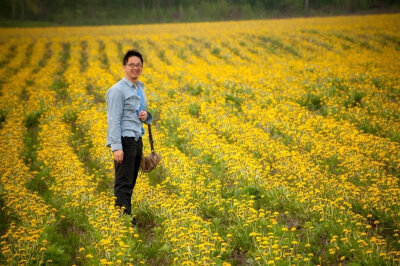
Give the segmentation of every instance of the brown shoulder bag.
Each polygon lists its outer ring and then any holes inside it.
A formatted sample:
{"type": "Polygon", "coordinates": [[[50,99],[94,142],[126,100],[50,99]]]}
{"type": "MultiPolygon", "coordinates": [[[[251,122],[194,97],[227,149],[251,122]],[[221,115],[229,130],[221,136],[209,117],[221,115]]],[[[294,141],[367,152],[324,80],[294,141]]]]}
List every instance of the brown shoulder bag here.
{"type": "Polygon", "coordinates": [[[151,148],[151,152],[149,155],[145,156],[142,154],[142,156],[140,166],[143,172],[147,173],[153,171],[151,170],[155,169],[161,160],[161,158],[160,154],[156,153],[154,149],[153,142],[154,142],[152,137],[151,126],[149,123],[148,126],[149,137],[151,148]]]}

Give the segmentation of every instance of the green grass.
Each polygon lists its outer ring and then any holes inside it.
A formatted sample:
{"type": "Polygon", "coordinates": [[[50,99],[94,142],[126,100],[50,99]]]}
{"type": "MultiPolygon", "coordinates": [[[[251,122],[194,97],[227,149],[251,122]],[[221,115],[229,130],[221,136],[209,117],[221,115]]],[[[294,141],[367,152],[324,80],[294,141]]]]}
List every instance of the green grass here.
{"type": "Polygon", "coordinates": [[[70,126],[72,133],[68,141],[70,146],[74,149],[74,151],[78,158],[84,165],[85,169],[89,175],[93,175],[97,182],[97,190],[99,193],[101,192],[110,190],[112,187],[112,181],[107,177],[108,173],[103,169],[99,167],[100,164],[95,160],[92,157],[90,152],[93,146],[93,145],[89,138],[87,138],[87,128],[82,125],[78,125],[77,120],[79,115],[79,111],[74,109],[67,109],[63,117],[63,122],[70,126]]]}
{"type": "Polygon", "coordinates": [[[73,109],[67,109],[65,113],[63,115],[63,122],[70,125],[74,128],[76,127],[76,120],[77,122],[79,112],[77,110],[73,109]]]}
{"type": "Polygon", "coordinates": [[[149,179],[149,183],[151,186],[155,186],[162,183],[165,180],[168,175],[168,171],[163,164],[159,164],[155,169],[147,174],[149,179]]]}
{"type": "Polygon", "coordinates": [[[388,134],[389,139],[394,142],[399,142],[400,144],[400,132],[396,131],[390,131],[388,134]]]}
{"type": "Polygon", "coordinates": [[[184,88],[184,90],[188,92],[189,94],[193,96],[197,96],[201,94],[203,92],[203,88],[201,84],[199,83],[195,84],[187,84],[184,88]]]}
{"type": "Polygon", "coordinates": [[[169,98],[173,99],[176,94],[176,91],[171,89],[170,88],[167,92],[169,98]]]}
{"type": "Polygon", "coordinates": [[[164,219],[159,216],[147,203],[142,203],[138,205],[133,207],[133,215],[136,219],[137,223],[136,227],[141,239],[144,242],[138,246],[136,252],[145,260],[147,264],[152,265],[163,265],[171,263],[169,256],[171,249],[170,245],[162,240],[163,236],[161,232],[162,232],[162,228],[159,226],[163,223],[164,219]]]}
{"type": "Polygon", "coordinates": [[[81,72],[85,72],[87,70],[88,64],[88,58],[87,49],[88,45],[86,40],[82,40],[84,41],[81,41],[81,51],[80,64],[80,68],[81,72]]]}
{"type": "Polygon", "coordinates": [[[338,175],[342,174],[343,170],[341,169],[339,165],[341,161],[339,160],[337,155],[333,155],[329,157],[325,159],[324,159],[321,165],[327,168],[328,172],[334,175],[338,175]]]}
{"type": "MultiPolygon", "coordinates": [[[[119,57],[119,58],[123,58],[125,53],[125,51],[123,51],[123,46],[121,42],[116,42],[115,40],[115,42],[117,45],[117,49],[119,57]]],[[[122,61],[121,64],[122,66],[122,61]]]]}
{"type": "Polygon", "coordinates": [[[315,95],[311,93],[309,93],[300,101],[299,102],[301,106],[303,106],[307,107],[310,111],[316,111],[321,109],[323,104],[321,96],[315,95]]]}
{"type": "Polygon", "coordinates": [[[98,91],[92,84],[88,84],[86,87],[87,93],[93,96],[94,98],[94,103],[105,103],[106,101],[106,100],[105,96],[99,93],[99,89],[98,91]]]}
{"type": "Polygon", "coordinates": [[[51,87],[51,89],[55,91],[57,96],[57,100],[60,101],[66,101],[68,98],[68,92],[66,88],[67,88],[67,85],[65,81],[61,79],[56,79],[58,80],[55,80],[51,87]]]}
{"type": "Polygon", "coordinates": [[[211,167],[211,172],[216,179],[221,181],[224,185],[230,185],[225,183],[230,181],[225,178],[227,169],[226,164],[224,160],[220,158],[215,158],[210,154],[206,154],[201,157],[201,163],[210,165],[211,167]]]}
{"type": "Polygon", "coordinates": [[[50,49],[51,45],[51,42],[47,42],[45,46],[45,52],[43,56],[40,60],[37,67],[35,68],[33,72],[36,73],[42,68],[45,66],[49,58],[51,58],[52,54],[52,50],[50,49]]]}
{"type": "Polygon", "coordinates": [[[290,144],[294,143],[294,141],[293,137],[283,132],[277,127],[273,125],[271,125],[269,129],[267,131],[271,136],[271,138],[276,139],[280,139],[282,143],[286,145],[290,145],[290,144]]]}
{"type": "Polygon", "coordinates": [[[211,55],[212,54],[217,57],[220,57],[221,55],[221,48],[216,46],[217,47],[213,47],[211,51],[211,55]]]}
{"type": "Polygon", "coordinates": [[[153,229],[156,225],[161,223],[163,221],[162,220],[148,204],[144,203],[142,203],[133,208],[133,215],[136,219],[138,227],[139,230],[143,230],[148,231],[153,229]]]}
{"type": "Polygon", "coordinates": [[[330,44],[320,40],[321,39],[317,39],[312,37],[307,37],[307,40],[311,43],[315,45],[323,48],[327,50],[332,51],[334,49],[333,45],[330,44]]]}
{"type": "Polygon", "coordinates": [[[368,119],[365,118],[358,122],[357,126],[359,130],[365,133],[374,134],[372,135],[377,135],[382,131],[381,127],[377,124],[373,122],[368,119]]]}
{"type": "MultiPolygon", "coordinates": [[[[56,204],[56,200],[52,202],[57,208],[56,218],[59,223],[54,223],[46,227],[45,232],[41,234],[41,239],[45,239],[50,242],[45,252],[45,257],[44,261],[51,260],[53,264],[60,265],[86,265],[86,258],[79,256],[79,248],[84,246],[89,254],[91,252],[90,248],[95,240],[89,237],[95,235],[94,230],[90,224],[85,210],[80,207],[71,207],[67,208],[63,207],[63,202],[59,201],[56,204]]],[[[95,251],[91,253],[95,255],[95,251]]]]}
{"type": "Polygon", "coordinates": [[[198,103],[191,103],[189,106],[189,113],[194,116],[197,117],[199,116],[200,111],[200,107],[198,103]]]}
{"type": "MultiPolygon", "coordinates": [[[[21,64],[28,63],[29,63],[31,59],[32,52],[33,50],[34,42],[33,42],[29,43],[29,44],[26,49],[25,52],[26,61],[21,64]]],[[[18,71],[18,68],[15,70],[18,71]]]]}
{"type": "Polygon", "coordinates": [[[399,52],[400,48],[400,37],[395,36],[391,35],[384,34],[380,34],[380,37],[387,41],[393,43],[391,44],[395,45],[396,48],[399,52]]]}
{"type": "Polygon", "coordinates": [[[224,217],[223,213],[219,210],[219,207],[217,207],[210,205],[206,202],[202,202],[199,208],[201,217],[206,220],[210,220],[211,219],[224,217]]]}
{"type": "Polygon", "coordinates": [[[231,246],[233,250],[237,250],[238,252],[243,253],[242,256],[248,252],[254,250],[255,246],[253,240],[248,235],[252,232],[250,227],[244,227],[242,223],[238,223],[234,225],[233,224],[228,227],[227,231],[233,236],[232,239],[231,246]]]}
{"type": "Polygon", "coordinates": [[[3,61],[0,61],[0,67],[2,67],[12,60],[14,58],[15,54],[16,45],[11,45],[13,46],[10,46],[9,50],[3,61]]]}
{"type": "Polygon", "coordinates": [[[323,96],[321,95],[317,95],[310,92],[307,92],[307,94],[297,101],[301,106],[305,107],[310,111],[317,112],[315,113],[325,116],[329,115],[328,114],[328,109],[323,100],[323,96]]]}
{"type": "MultiPolygon", "coordinates": [[[[274,54],[279,55],[279,53],[278,49],[283,47],[283,44],[279,41],[275,39],[270,36],[258,36],[259,40],[261,41],[259,44],[270,52],[274,54]]],[[[252,39],[256,37],[254,35],[252,39]]]]}
{"type": "Polygon", "coordinates": [[[225,103],[227,106],[231,106],[233,108],[238,108],[236,109],[240,112],[242,109],[241,104],[242,106],[243,100],[241,98],[233,94],[227,93],[225,97],[225,103]]]}
{"type": "Polygon", "coordinates": [[[177,147],[180,151],[185,152],[187,148],[187,141],[188,141],[185,136],[183,136],[179,133],[178,132],[178,128],[180,125],[180,121],[178,116],[176,116],[172,115],[164,121],[162,121],[162,124],[167,127],[168,133],[168,137],[165,141],[168,146],[173,146],[177,147]]]}
{"type": "Polygon", "coordinates": [[[152,125],[158,126],[158,124],[160,121],[161,110],[158,108],[154,107],[150,107],[149,106],[148,111],[152,116],[152,125]]]}
{"type": "MultiPolygon", "coordinates": [[[[6,203],[3,198],[4,188],[0,186],[0,208],[2,215],[0,215],[0,235],[3,236],[7,231],[9,227],[12,222],[18,224],[19,222],[18,216],[13,212],[13,210],[8,207],[7,207],[6,203]]],[[[2,254],[0,252],[0,263],[2,254]]]]}
{"type": "Polygon", "coordinates": [[[348,50],[352,47],[351,46],[343,42],[341,42],[341,45],[344,50],[348,50]]]}
{"type": "Polygon", "coordinates": [[[186,50],[184,48],[180,48],[178,52],[178,57],[183,60],[186,60],[187,59],[186,50]]]}
{"type": "Polygon", "coordinates": [[[296,57],[301,57],[297,50],[292,46],[286,45],[285,45],[279,40],[271,36],[258,36],[259,40],[261,41],[261,45],[272,53],[274,54],[281,55],[281,51],[292,55],[296,57]]]}
{"type": "Polygon", "coordinates": [[[19,98],[20,100],[25,102],[29,100],[30,94],[28,92],[27,87],[31,87],[33,84],[34,83],[30,80],[29,79],[26,83],[26,84],[22,89],[21,93],[19,94],[19,98]]]}
{"type": "Polygon", "coordinates": [[[302,29],[301,32],[304,33],[308,33],[317,35],[321,33],[317,30],[315,29],[302,29]]]}
{"type": "Polygon", "coordinates": [[[39,120],[42,114],[43,114],[43,110],[39,110],[37,111],[33,111],[28,114],[24,120],[24,124],[26,128],[31,129],[36,129],[39,125],[39,120]]]}
{"type": "Polygon", "coordinates": [[[372,83],[376,88],[380,89],[384,89],[385,87],[385,83],[386,83],[384,78],[380,77],[376,76],[378,77],[373,77],[371,81],[372,81],[372,83]]]}
{"type": "MultiPolygon", "coordinates": [[[[233,249],[230,253],[225,256],[222,256],[222,259],[227,260],[233,265],[237,266],[240,265],[244,265],[253,264],[248,260],[247,253],[247,252],[240,249],[241,248],[235,248],[237,249],[233,249]]],[[[253,263],[254,265],[254,260],[253,263]]]]}
{"type": "Polygon", "coordinates": [[[24,150],[22,154],[25,164],[29,167],[31,171],[35,171],[39,170],[41,166],[37,159],[37,154],[36,152],[38,144],[39,144],[37,139],[40,121],[39,120],[45,110],[39,110],[37,111],[33,111],[26,115],[24,120],[24,124],[26,128],[26,131],[24,135],[24,150]]]}
{"type": "Polygon", "coordinates": [[[33,178],[28,181],[26,185],[29,190],[36,192],[47,202],[51,205],[52,198],[52,194],[50,190],[49,191],[49,186],[54,183],[54,178],[50,176],[51,170],[42,162],[37,159],[37,150],[39,146],[38,139],[38,134],[40,122],[41,117],[45,111],[43,109],[36,111],[31,112],[24,118],[24,123],[26,130],[24,137],[24,150],[22,151],[22,155],[25,163],[29,168],[31,172],[36,172],[33,177],[33,178]]]}
{"type": "Polygon", "coordinates": [[[171,64],[165,54],[165,50],[160,50],[158,54],[159,59],[164,62],[168,65],[169,65],[171,64]]]}
{"type": "Polygon", "coordinates": [[[62,44],[62,51],[60,55],[61,66],[62,66],[57,74],[60,75],[64,73],[68,66],[68,64],[67,63],[70,57],[70,44],[69,42],[65,42],[63,43],[62,44]]]}
{"type": "Polygon", "coordinates": [[[349,107],[354,107],[358,106],[362,107],[362,100],[366,95],[366,93],[361,91],[352,91],[351,93],[345,101],[344,99],[343,105],[348,108],[349,107]]]}
{"type": "MultiPolygon", "coordinates": [[[[1,212],[0,219],[0,235],[3,236],[7,231],[12,223],[14,223],[18,225],[20,222],[18,216],[13,211],[13,210],[8,207],[7,207],[6,203],[3,198],[4,189],[0,185],[0,208],[1,212]]],[[[6,261],[6,257],[1,253],[0,254],[0,264],[5,265],[7,265],[6,261]]]]}
{"type": "MultiPolygon", "coordinates": [[[[202,54],[200,50],[196,48],[199,47],[190,43],[189,44],[187,47],[196,57],[202,57],[202,54]]],[[[190,40],[193,40],[194,43],[199,43],[202,41],[196,38],[192,36],[188,37],[190,36],[186,36],[184,37],[190,40]]]]}
{"type": "Polygon", "coordinates": [[[54,182],[55,180],[51,175],[51,169],[46,166],[43,163],[37,162],[34,163],[39,164],[39,169],[37,169],[38,173],[30,180],[28,181],[27,185],[26,185],[29,190],[37,192],[48,204],[51,204],[52,200],[52,193],[49,188],[54,182]]]}
{"type": "MultiPolygon", "coordinates": [[[[251,61],[251,59],[245,55],[240,52],[241,50],[235,47],[232,47],[228,44],[230,43],[222,43],[222,45],[228,49],[231,53],[237,56],[238,56],[244,60],[249,61],[251,61]]],[[[241,43],[243,43],[242,41],[241,43]]]]}
{"type": "Polygon", "coordinates": [[[0,130],[3,126],[3,124],[6,120],[6,116],[7,118],[8,111],[4,109],[0,109],[0,130]]]}
{"type": "MultiPolygon", "coordinates": [[[[82,246],[90,246],[94,239],[87,239],[85,235],[86,231],[93,230],[88,221],[85,210],[81,208],[64,208],[65,203],[62,199],[55,197],[49,187],[56,182],[51,175],[51,169],[42,162],[37,159],[38,140],[37,140],[41,117],[45,110],[43,109],[37,111],[33,111],[27,114],[24,120],[24,124],[27,129],[24,138],[24,142],[25,148],[23,152],[24,161],[31,171],[37,172],[32,179],[28,181],[26,186],[29,190],[37,192],[48,204],[57,209],[56,218],[59,222],[45,226],[45,232],[41,235],[41,239],[45,239],[49,241],[49,245],[45,252],[45,261],[50,260],[55,264],[61,265],[80,264],[85,263],[85,258],[78,257],[78,249],[82,246]]],[[[75,122],[77,115],[73,112],[68,112],[64,115],[64,119],[71,122],[75,122]]]]}
{"type": "Polygon", "coordinates": [[[99,47],[100,60],[102,64],[104,69],[108,70],[110,66],[109,63],[109,61],[107,55],[105,51],[105,45],[103,41],[100,40],[98,41],[99,47]]]}

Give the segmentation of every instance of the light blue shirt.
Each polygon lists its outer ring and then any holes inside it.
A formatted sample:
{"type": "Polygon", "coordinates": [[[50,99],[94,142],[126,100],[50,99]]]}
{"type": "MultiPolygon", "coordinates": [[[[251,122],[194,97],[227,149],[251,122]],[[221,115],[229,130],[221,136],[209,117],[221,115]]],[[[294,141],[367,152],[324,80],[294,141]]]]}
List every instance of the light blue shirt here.
{"type": "MultiPolygon", "coordinates": [[[[135,137],[136,140],[144,134],[143,122],[137,117],[139,111],[147,109],[147,105],[144,90],[144,84],[138,80],[137,86],[125,77],[124,78],[111,87],[107,92],[106,96],[107,110],[107,119],[108,125],[106,146],[111,148],[112,151],[118,150],[122,150],[121,137],[135,137]]],[[[148,118],[144,123],[149,124],[152,122],[152,117],[150,113],[148,113],[148,118]]]]}

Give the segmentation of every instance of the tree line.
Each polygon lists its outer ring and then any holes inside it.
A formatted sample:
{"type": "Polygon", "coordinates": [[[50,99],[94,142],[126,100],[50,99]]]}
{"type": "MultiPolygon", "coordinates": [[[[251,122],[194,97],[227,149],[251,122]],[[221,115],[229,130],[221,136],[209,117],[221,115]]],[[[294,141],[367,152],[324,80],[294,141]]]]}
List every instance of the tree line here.
{"type": "Polygon", "coordinates": [[[79,24],[94,24],[98,23],[102,24],[108,20],[115,23],[133,23],[175,21],[191,21],[215,19],[243,19],[268,17],[279,15],[299,15],[306,14],[310,11],[328,13],[345,13],[378,9],[400,8],[400,0],[115,0],[111,1],[106,0],[4,0],[0,4],[0,16],[1,20],[22,21],[44,21],[62,24],[69,24],[73,21],[79,24]]]}

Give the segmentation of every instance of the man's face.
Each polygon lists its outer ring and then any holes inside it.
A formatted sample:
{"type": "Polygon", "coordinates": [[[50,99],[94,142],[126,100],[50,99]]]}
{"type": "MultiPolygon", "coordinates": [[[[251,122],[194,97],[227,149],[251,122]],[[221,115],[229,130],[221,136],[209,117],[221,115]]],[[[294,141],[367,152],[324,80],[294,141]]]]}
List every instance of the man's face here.
{"type": "Polygon", "coordinates": [[[123,67],[125,74],[125,75],[128,79],[132,81],[136,81],[140,75],[142,71],[142,63],[139,57],[135,56],[132,56],[128,58],[128,62],[123,67]]]}

